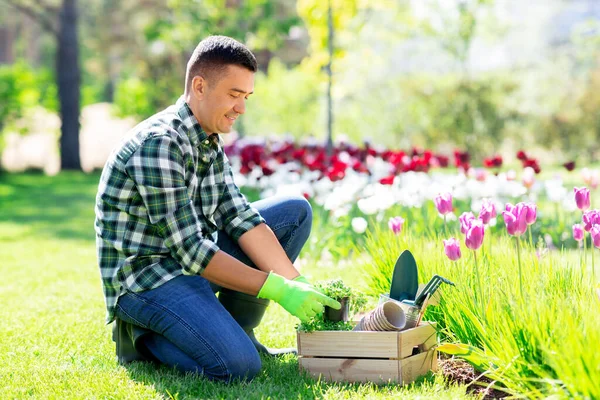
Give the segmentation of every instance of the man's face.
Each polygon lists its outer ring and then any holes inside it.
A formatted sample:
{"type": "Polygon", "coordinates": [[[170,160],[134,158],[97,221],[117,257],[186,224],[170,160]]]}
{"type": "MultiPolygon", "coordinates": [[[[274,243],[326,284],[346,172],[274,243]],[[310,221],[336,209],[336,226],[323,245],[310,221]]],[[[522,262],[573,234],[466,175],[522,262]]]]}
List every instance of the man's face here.
{"type": "Polygon", "coordinates": [[[201,126],[207,134],[216,133],[229,133],[237,117],[245,112],[245,103],[254,88],[254,73],[248,69],[235,65],[229,65],[224,72],[206,80],[202,78],[194,79],[193,83],[196,106],[194,112],[201,126]]]}

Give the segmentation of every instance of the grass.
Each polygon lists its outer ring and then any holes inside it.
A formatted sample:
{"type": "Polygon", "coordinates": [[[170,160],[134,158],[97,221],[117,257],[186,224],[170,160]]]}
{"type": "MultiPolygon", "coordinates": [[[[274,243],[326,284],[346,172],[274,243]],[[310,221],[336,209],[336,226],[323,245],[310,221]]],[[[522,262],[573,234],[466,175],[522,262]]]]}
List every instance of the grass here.
{"type": "MultiPolygon", "coordinates": [[[[280,399],[295,398],[351,399],[362,398],[465,398],[466,386],[448,386],[441,375],[430,375],[414,385],[332,384],[312,379],[299,373],[295,356],[278,359],[263,359],[263,370],[253,382],[227,385],[212,382],[190,375],[181,375],[165,367],[158,368],[142,363],[134,363],[126,368],[117,364],[109,327],[104,324],[104,304],[95,252],[95,237],[93,229],[94,201],[99,176],[95,174],[63,173],[54,177],[32,174],[0,174],[0,272],[2,279],[0,286],[0,390],[3,398],[29,398],[70,399],[95,398],[112,399],[209,398],[280,399]]],[[[267,345],[286,347],[295,344],[294,320],[278,306],[272,305],[256,335],[267,345]]],[[[344,262],[325,267],[313,260],[305,259],[302,271],[314,281],[340,277],[351,286],[360,286],[363,280],[356,263],[344,262]]]]}

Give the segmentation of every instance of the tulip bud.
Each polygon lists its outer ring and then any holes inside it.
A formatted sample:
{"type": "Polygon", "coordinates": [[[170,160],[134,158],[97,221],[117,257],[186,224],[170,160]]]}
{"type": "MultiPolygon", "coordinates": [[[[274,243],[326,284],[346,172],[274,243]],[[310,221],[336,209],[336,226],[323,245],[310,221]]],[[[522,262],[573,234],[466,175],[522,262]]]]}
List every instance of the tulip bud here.
{"type": "Polygon", "coordinates": [[[590,205],[590,193],[589,189],[585,187],[579,188],[575,187],[574,189],[575,197],[575,201],[576,203],[578,208],[583,211],[589,209],[590,205]]]}
{"type": "Polygon", "coordinates": [[[595,225],[591,228],[590,232],[592,240],[594,247],[599,248],[600,248],[600,225],[595,225]]]}
{"type": "Polygon", "coordinates": [[[584,237],[584,230],[581,224],[574,224],[572,228],[573,232],[573,237],[576,241],[580,242],[584,237]]]}
{"type": "Polygon", "coordinates": [[[443,240],[444,246],[444,251],[446,255],[450,260],[455,261],[461,258],[460,242],[457,239],[452,237],[453,238],[451,238],[447,240],[443,240]]]}
{"type": "Polygon", "coordinates": [[[405,221],[402,217],[398,216],[392,218],[390,218],[388,222],[389,229],[390,228],[393,232],[393,233],[397,235],[397,234],[401,233],[402,229],[403,229],[403,225],[405,221]]]}
{"type": "Polygon", "coordinates": [[[495,204],[491,201],[487,199],[485,200],[484,200],[482,204],[481,209],[479,216],[479,218],[484,224],[488,224],[491,218],[496,217],[497,214],[495,204]]]}
{"type": "Polygon", "coordinates": [[[446,192],[438,195],[434,198],[434,202],[437,209],[440,214],[445,215],[452,212],[453,208],[452,201],[452,197],[451,193],[446,192]]]}
{"type": "Polygon", "coordinates": [[[524,205],[524,203],[519,203],[515,206],[508,204],[506,206],[506,211],[503,211],[503,216],[507,229],[508,233],[513,236],[519,236],[526,232],[527,226],[527,210],[524,205]]]}
{"type": "Polygon", "coordinates": [[[476,250],[480,248],[483,242],[484,234],[484,226],[481,220],[476,219],[471,222],[469,229],[466,234],[465,243],[468,248],[472,250],[476,250]]]}

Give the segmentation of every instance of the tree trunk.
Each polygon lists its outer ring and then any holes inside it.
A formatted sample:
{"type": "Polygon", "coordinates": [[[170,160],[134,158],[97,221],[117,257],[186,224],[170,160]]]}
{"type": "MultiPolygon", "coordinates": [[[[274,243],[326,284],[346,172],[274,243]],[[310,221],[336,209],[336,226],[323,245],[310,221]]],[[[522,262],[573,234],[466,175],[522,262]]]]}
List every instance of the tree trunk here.
{"type": "Polygon", "coordinates": [[[60,142],[61,170],[81,170],[79,140],[80,90],[80,70],[78,56],[77,18],[76,0],[64,0],[60,12],[60,19],[58,37],[58,46],[56,58],[56,74],[57,78],[61,120],[62,121],[60,142]]]}
{"type": "Polygon", "coordinates": [[[14,41],[13,26],[4,26],[0,28],[0,64],[12,64],[14,61],[14,41]]]}

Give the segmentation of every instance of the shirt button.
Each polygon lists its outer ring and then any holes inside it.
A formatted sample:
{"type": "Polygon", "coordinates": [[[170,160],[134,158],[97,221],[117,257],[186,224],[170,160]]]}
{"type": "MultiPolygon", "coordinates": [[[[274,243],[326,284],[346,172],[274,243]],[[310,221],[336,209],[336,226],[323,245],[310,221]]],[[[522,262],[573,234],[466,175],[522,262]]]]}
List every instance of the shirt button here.
{"type": "Polygon", "coordinates": [[[209,140],[208,139],[204,141],[204,144],[208,145],[209,144],[209,140]]]}
{"type": "Polygon", "coordinates": [[[204,156],[202,157],[202,161],[206,163],[207,161],[208,163],[208,157],[204,156]]]}

